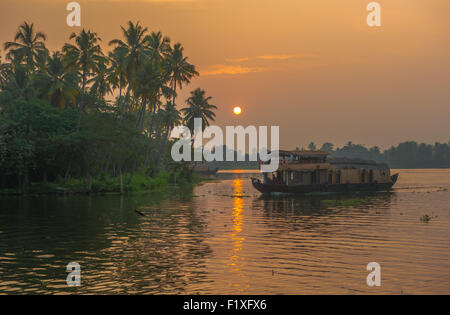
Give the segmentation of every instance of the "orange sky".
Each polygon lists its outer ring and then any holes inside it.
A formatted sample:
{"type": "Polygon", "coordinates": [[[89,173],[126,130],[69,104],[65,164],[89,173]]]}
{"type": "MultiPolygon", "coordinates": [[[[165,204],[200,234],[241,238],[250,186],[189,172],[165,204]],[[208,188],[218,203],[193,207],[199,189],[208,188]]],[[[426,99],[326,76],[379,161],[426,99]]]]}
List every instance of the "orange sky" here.
{"type": "MultiPolygon", "coordinates": [[[[450,140],[450,0],[402,0],[378,1],[382,8],[382,28],[369,28],[366,23],[368,0],[135,0],[78,0],[82,7],[82,26],[96,31],[106,42],[120,36],[120,25],[124,25],[128,20],[139,21],[153,30],[160,30],[174,41],[182,42],[191,61],[200,68],[201,77],[194,80],[189,90],[200,86],[214,97],[214,104],[219,106],[217,124],[280,125],[282,147],[291,148],[305,146],[312,140],[320,144],[328,140],[340,146],[348,141],[384,147],[407,140],[429,142],[450,140]],[[234,105],[240,105],[244,111],[237,119],[232,112],[234,105]]],[[[53,49],[60,48],[71,32],[81,30],[66,26],[66,0],[0,0],[0,42],[12,40],[18,25],[25,20],[33,22],[48,35],[48,48],[53,49]]],[[[188,90],[184,90],[181,97],[186,99],[188,90]]]]}

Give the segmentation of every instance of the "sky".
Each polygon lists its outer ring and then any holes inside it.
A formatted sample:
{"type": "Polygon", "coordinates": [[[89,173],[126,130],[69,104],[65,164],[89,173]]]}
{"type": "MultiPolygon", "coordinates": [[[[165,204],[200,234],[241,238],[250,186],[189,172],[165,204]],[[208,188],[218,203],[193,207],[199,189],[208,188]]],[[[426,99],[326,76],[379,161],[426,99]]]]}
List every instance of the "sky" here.
{"type": "Polygon", "coordinates": [[[369,146],[377,145],[384,148],[409,140],[429,143],[450,141],[450,0],[380,0],[381,12],[381,27],[369,27],[366,21],[368,0],[131,0],[80,0],[82,20],[82,27],[69,27],[66,23],[68,0],[0,0],[0,43],[12,40],[18,26],[24,21],[34,22],[37,29],[44,31],[48,37],[47,44],[50,50],[60,49],[71,33],[85,28],[95,31],[103,40],[104,50],[110,49],[107,44],[110,40],[121,36],[120,26],[130,21],[138,21],[153,31],[160,31],[174,42],[182,42],[190,62],[198,67],[200,76],[181,91],[179,103],[187,98],[191,90],[200,87],[213,97],[212,103],[218,107],[216,124],[220,126],[233,125],[280,126],[280,142],[282,148],[306,147],[311,140],[317,143],[331,142],[340,146],[350,141],[369,146]],[[236,104],[243,108],[240,116],[233,115],[233,108],[236,104]]]}

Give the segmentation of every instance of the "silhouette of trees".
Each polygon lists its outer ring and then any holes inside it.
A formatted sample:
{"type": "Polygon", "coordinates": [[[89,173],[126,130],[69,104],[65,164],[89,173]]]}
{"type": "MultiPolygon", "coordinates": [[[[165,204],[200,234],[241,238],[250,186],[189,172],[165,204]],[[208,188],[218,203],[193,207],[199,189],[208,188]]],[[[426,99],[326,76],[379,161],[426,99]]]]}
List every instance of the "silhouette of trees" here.
{"type": "Polygon", "coordinates": [[[330,152],[335,157],[342,157],[357,158],[387,163],[394,168],[450,168],[450,141],[447,143],[439,143],[437,142],[433,145],[411,141],[403,142],[396,146],[392,146],[382,152],[379,147],[375,146],[370,148],[360,144],[354,144],[350,141],[345,146],[334,149],[333,143],[327,142],[322,145],[321,149],[330,152]]]}
{"type": "Polygon", "coordinates": [[[192,121],[197,117],[203,118],[205,125],[214,120],[217,107],[208,103],[211,98],[203,89],[196,89],[185,103],[185,108],[176,108],[177,93],[198,75],[195,66],[189,63],[182,44],[178,43],[172,45],[169,38],[130,21],[122,30],[122,38],[110,40],[111,52],[105,54],[101,45],[102,40],[96,32],[83,29],[78,34],[73,33],[59,51],[50,53],[45,45],[46,34],[36,31],[33,24],[25,23],[20,26],[13,40],[4,44],[6,61],[0,60],[0,188],[22,188],[24,192],[34,183],[48,182],[64,186],[68,179],[81,182],[89,192],[96,178],[108,178],[120,185],[120,192],[124,190],[124,176],[127,185],[132,185],[135,172],[146,179],[171,173],[168,153],[173,142],[169,138],[170,130],[181,121],[192,121]]]}

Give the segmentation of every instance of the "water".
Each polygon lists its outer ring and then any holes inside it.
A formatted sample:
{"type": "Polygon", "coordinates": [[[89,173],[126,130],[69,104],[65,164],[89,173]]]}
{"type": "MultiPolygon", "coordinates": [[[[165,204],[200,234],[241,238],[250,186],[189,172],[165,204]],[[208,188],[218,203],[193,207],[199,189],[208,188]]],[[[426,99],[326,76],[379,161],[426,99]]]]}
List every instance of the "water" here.
{"type": "Polygon", "coordinates": [[[164,196],[141,194],[129,196],[86,196],[0,197],[0,294],[93,294],[311,294],[320,293],[343,294],[376,293],[411,294],[450,294],[450,170],[400,170],[401,176],[393,192],[368,195],[328,195],[300,197],[280,196],[261,198],[251,185],[249,172],[220,173],[217,180],[196,187],[193,192],[185,191],[170,192],[164,196]],[[81,265],[82,287],[70,288],[66,286],[66,264],[76,262],[81,265]],[[369,288],[366,283],[366,265],[374,261],[381,265],[381,287],[369,288]],[[432,217],[428,224],[419,220],[424,214],[432,217]],[[148,216],[143,217],[135,212],[136,207],[148,216]]]}

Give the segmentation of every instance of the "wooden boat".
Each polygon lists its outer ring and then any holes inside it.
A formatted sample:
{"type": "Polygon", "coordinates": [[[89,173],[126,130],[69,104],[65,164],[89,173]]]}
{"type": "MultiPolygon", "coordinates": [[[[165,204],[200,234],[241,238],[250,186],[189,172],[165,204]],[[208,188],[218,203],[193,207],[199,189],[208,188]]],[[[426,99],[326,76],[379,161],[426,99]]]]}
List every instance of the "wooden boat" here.
{"type": "Polygon", "coordinates": [[[399,174],[391,175],[390,169],[387,164],[358,159],[342,158],[330,158],[328,152],[324,151],[280,151],[279,157],[280,161],[279,167],[277,171],[273,173],[263,173],[263,181],[252,177],[252,183],[255,188],[262,193],[293,193],[298,194],[318,192],[341,192],[364,191],[386,191],[391,189],[395,184],[398,178],[399,174]]]}

